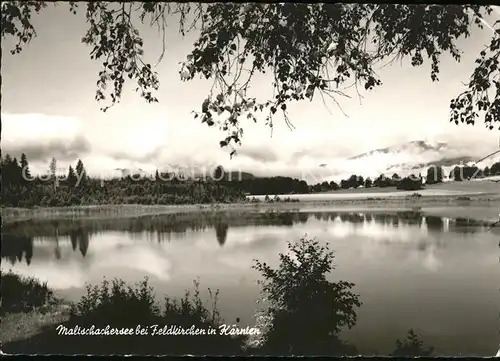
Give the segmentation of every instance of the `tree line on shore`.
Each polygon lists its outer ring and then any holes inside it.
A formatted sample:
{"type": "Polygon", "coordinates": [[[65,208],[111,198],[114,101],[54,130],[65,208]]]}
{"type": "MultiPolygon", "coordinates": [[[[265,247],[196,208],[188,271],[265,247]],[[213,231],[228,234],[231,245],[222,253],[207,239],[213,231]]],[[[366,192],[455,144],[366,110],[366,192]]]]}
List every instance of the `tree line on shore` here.
{"type": "Polygon", "coordinates": [[[8,154],[1,160],[2,186],[2,206],[24,207],[41,206],[47,207],[79,205],[114,204],[172,204],[227,203],[241,201],[245,199],[244,193],[236,188],[227,186],[224,182],[210,181],[182,180],[175,177],[169,179],[169,175],[156,173],[155,177],[137,177],[133,174],[120,178],[102,179],[89,176],[82,161],[78,160],[75,168],[69,165],[68,172],[64,176],[57,173],[57,162],[55,158],[51,160],[48,173],[43,176],[34,177],[31,173],[26,155],[22,154],[20,162],[8,154]]]}
{"type": "MultiPolygon", "coordinates": [[[[246,195],[301,194],[334,191],[342,189],[394,187],[401,190],[418,190],[423,188],[425,184],[432,184],[444,182],[444,172],[442,167],[429,167],[425,179],[420,174],[401,178],[396,172],[390,178],[382,174],[374,180],[354,174],[338,183],[331,181],[310,185],[304,180],[281,176],[269,177],[255,177],[249,174],[242,175],[225,172],[219,165],[209,177],[192,178],[156,171],[154,176],[146,177],[136,174],[132,174],[118,178],[104,179],[88,176],[83,161],[79,160],[74,168],[70,165],[65,176],[57,173],[57,160],[52,158],[46,175],[32,177],[26,154],[22,153],[20,161],[8,154],[1,158],[0,166],[2,181],[2,205],[15,207],[88,205],[105,204],[198,204],[242,202],[247,200],[246,195]]],[[[449,174],[450,179],[457,181],[496,175],[500,175],[500,161],[482,170],[472,166],[455,167],[449,174]]]]}
{"type": "MultiPolygon", "coordinates": [[[[318,192],[335,191],[341,189],[372,188],[377,188],[394,187],[400,190],[417,190],[422,189],[426,185],[441,183],[445,180],[444,169],[441,167],[430,166],[427,170],[425,178],[420,174],[418,175],[412,174],[406,177],[402,177],[395,173],[390,177],[382,174],[373,180],[369,177],[365,178],[362,176],[353,174],[349,178],[341,180],[339,184],[333,181],[318,183],[309,187],[310,192],[318,192]]],[[[461,181],[486,177],[500,175],[500,162],[496,162],[490,167],[486,166],[483,170],[475,166],[457,166],[453,168],[447,178],[454,181],[461,181]]]]}

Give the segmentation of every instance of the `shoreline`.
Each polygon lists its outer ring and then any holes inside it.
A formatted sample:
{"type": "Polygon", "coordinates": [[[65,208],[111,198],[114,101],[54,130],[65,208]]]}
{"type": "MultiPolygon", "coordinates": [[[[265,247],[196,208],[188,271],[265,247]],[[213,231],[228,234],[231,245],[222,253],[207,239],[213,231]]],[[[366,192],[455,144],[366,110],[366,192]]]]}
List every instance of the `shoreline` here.
{"type": "Polygon", "coordinates": [[[398,208],[447,207],[497,207],[500,211],[500,194],[484,194],[468,195],[458,195],[407,197],[387,197],[347,199],[313,200],[308,200],[297,202],[261,202],[255,203],[249,202],[175,205],[143,205],[135,204],[74,206],[60,207],[39,207],[29,208],[1,207],[2,222],[26,221],[32,219],[80,218],[109,217],[130,217],[167,214],[198,212],[245,211],[276,211],[305,210],[323,207],[334,207],[342,209],[361,208],[388,210],[398,208]]]}

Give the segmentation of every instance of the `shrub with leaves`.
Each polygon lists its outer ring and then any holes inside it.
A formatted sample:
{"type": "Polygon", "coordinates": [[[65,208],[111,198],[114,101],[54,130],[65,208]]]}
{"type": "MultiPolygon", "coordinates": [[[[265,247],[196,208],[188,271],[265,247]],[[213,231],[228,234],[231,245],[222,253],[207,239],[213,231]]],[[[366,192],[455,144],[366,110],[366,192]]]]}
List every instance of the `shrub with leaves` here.
{"type": "Polygon", "coordinates": [[[117,278],[110,282],[105,280],[99,285],[86,285],[86,294],[72,306],[69,319],[64,323],[47,328],[43,333],[25,342],[21,341],[4,348],[10,352],[48,353],[67,354],[154,354],[169,355],[192,354],[206,355],[235,354],[240,353],[245,339],[241,336],[233,337],[217,333],[213,335],[206,334],[197,336],[176,334],[172,335],[154,334],[151,326],[157,325],[157,330],[172,327],[188,329],[192,327],[198,329],[217,329],[223,321],[220,317],[217,308],[218,291],[214,293],[208,290],[213,302],[210,309],[206,308],[200,297],[199,282],[195,281],[193,294],[187,291],[184,297],[178,301],[167,296],[163,310],[156,300],[153,288],[149,286],[147,279],[132,286],[117,278]],[[67,336],[61,335],[56,327],[73,330],[76,326],[81,329],[106,329],[133,329],[132,335],[105,335],[67,336]],[[147,336],[134,333],[138,326],[149,331],[147,336]]]}
{"type": "Polygon", "coordinates": [[[133,287],[125,284],[123,280],[114,279],[110,282],[105,280],[99,285],[86,285],[86,293],[72,308],[70,321],[77,320],[79,325],[85,326],[89,325],[104,326],[108,324],[118,327],[125,327],[155,321],[160,315],[160,309],[156,302],[153,288],[148,286],[148,280],[146,279],[133,287]]]}
{"type": "Polygon", "coordinates": [[[222,319],[217,308],[217,303],[219,296],[219,290],[213,291],[209,288],[208,290],[210,298],[212,302],[210,309],[206,308],[206,307],[200,296],[199,285],[199,280],[195,280],[193,294],[188,289],[183,297],[180,301],[170,297],[165,297],[165,319],[166,323],[186,326],[190,326],[193,324],[197,324],[203,327],[214,326],[222,324],[222,319]]]}
{"type": "Polygon", "coordinates": [[[350,328],[354,326],[357,320],[356,308],[362,306],[358,296],[350,291],[354,284],[342,281],[332,282],[326,278],[334,268],[334,255],[327,245],[322,245],[314,239],[301,238],[297,243],[288,242],[289,254],[279,254],[280,262],[278,269],[273,269],[268,265],[256,260],[253,268],[262,273],[263,279],[260,283],[264,302],[267,306],[259,315],[260,326],[265,328],[265,333],[259,345],[264,353],[283,354],[321,354],[338,355],[355,353],[355,349],[349,347],[339,339],[339,333],[345,327],[350,328]]]}
{"type": "Polygon", "coordinates": [[[407,336],[403,341],[397,340],[396,343],[396,349],[393,351],[392,356],[399,356],[408,357],[412,356],[416,357],[421,356],[431,356],[434,351],[433,347],[425,348],[423,342],[417,335],[414,330],[409,330],[407,336]]]}

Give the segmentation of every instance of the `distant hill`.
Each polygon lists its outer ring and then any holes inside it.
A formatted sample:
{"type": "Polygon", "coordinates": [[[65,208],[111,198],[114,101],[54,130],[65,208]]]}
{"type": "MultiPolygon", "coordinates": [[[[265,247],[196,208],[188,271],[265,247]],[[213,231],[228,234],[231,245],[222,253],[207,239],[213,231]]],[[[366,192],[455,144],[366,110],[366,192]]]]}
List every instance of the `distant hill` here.
{"type": "Polygon", "coordinates": [[[228,171],[230,172],[225,172],[225,179],[234,181],[237,180],[246,180],[258,178],[252,174],[253,173],[234,171],[228,171]]]}
{"type": "MultiPolygon", "coordinates": [[[[415,140],[409,142],[376,149],[346,158],[334,158],[329,162],[324,162],[325,158],[318,162],[316,169],[309,169],[307,165],[303,167],[296,165],[281,173],[262,172],[258,169],[245,168],[241,171],[230,169],[224,169],[224,179],[233,181],[242,180],[250,180],[281,176],[303,179],[304,175],[311,174],[315,177],[304,179],[309,183],[315,184],[319,182],[339,181],[348,178],[354,174],[373,179],[382,174],[390,177],[395,173],[403,177],[413,174],[420,174],[425,175],[430,166],[442,166],[446,177],[455,166],[474,164],[482,155],[470,154],[467,147],[452,146],[444,142],[432,142],[421,140],[415,140]]],[[[213,174],[203,173],[204,166],[200,166],[196,169],[190,168],[184,171],[187,178],[198,178],[209,177],[213,174]]],[[[494,156],[480,163],[478,167],[482,169],[500,160],[500,156],[494,156]]],[[[145,172],[140,169],[134,171],[121,169],[117,172],[122,174],[139,173],[143,176],[145,172]]],[[[185,170],[185,167],[170,165],[170,169],[176,169],[185,170]]],[[[204,171],[213,171],[212,165],[204,171]]],[[[485,149],[485,155],[491,150],[485,149]]]]}
{"type": "MultiPolygon", "coordinates": [[[[466,164],[475,161],[475,158],[466,156],[462,157],[444,158],[438,160],[412,165],[410,169],[415,170],[423,168],[432,166],[441,167],[452,167],[459,164],[466,164]]],[[[388,168],[388,171],[395,170],[407,167],[409,166],[406,164],[398,164],[392,166],[388,168]]]]}
{"type": "Polygon", "coordinates": [[[385,148],[377,149],[364,153],[349,158],[349,160],[358,160],[360,159],[383,154],[412,153],[416,153],[430,151],[436,151],[434,152],[445,151],[448,147],[447,143],[442,142],[438,142],[435,146],[421,140],[416,141],[412,141],[404,144],[403,145],[391,146],[385,148]]]}
{"type": "MultiPolygon", "coordinates": [[[[481,157],[468,153],[467,147],[453,147],[444,142],[439,142],[433,143],[422,140],[416,140],[405,143],[372,150],[356,155],[344,160],[332,160],[332,164],[320,164],[317,169],[331,169],[331,175],[325,177],[326,181],[344,179],[353,174],[363,175],[365,177],[376,177],[381,174],[390,176],[395,173],[401,176],[407,176],[410,174],[425,174],[427,170],[430,166],[437,166],[442,167],[446,175],[456,166],[473,164],[481,157]]],[[[489,166],[499,161],[499,156],[489,158],[479,164],[480,169],[489,166]]],[[[484,153],[489,153],[487,148],[484,153]]]]}

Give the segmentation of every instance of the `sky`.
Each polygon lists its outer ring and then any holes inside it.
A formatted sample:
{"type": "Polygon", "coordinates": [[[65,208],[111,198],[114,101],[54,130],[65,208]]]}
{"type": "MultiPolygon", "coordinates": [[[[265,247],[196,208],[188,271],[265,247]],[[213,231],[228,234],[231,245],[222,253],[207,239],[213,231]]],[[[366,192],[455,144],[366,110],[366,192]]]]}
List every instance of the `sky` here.
{"type": "MultiPolygon", "coordinates": [[[[90,48],[80,42],[87,28],[82,10],[76,15],[69,14],[67,4],[47,7],[32,19],[38,35],[20,54],[11,55],[12,39],[2,40],[2,94],[1,105],[2,127],[2,151],[18,156],[25,151],[35,172],[46,172],[51,157],[55,156],[61,169],[82,159],[89,173],[104,176],[115,173],[116,168],[142,169],[151,173],[157,168],[179,167],[186,169],[203,165],[207,168],[220,164],[229,169],[248,171],[258,175],[285,175],[298,176],[306,172],[335,172],[334,165],[357,154],[414,140],[424,140],[431,143],[446,142],[453,153],[481,157],[497,149],[499,145],[499,132],[486,130],[481,119],[476,126],[456,125],[448,121],[449,102],[464,89],[463,84],[472,72],[475,58],[492,37],[492,29],[474,30],[471,37],[459,42],[464,52],[460,64],[446,56],[441,59],[440,81],[434,84],[430,78],[430,63],[414,69],[407,61],[378,70],[384,85],[364,94],[362,105],[357,98],[339,99],[343,112],[333,104],[326,108],[320,97],[288,106],[290,119],[296,128],[292,131],[277,116],[273,132],[263,123],[244,122],[243,146],[237,148],[237,155],[230,160],[229,150],[218,145],[224,134],[215,127],[210,128],[193,117],[192,111],[199,109],[211,85],[209,81],[198,79],[183,83],[179,77],[180,62],[184,61],[197,37],[195,32],[183,37],[179,34],[174,19],[167,33],[166,55],[155,69],[160,76],[159,104],[148,104],[132,89],[132,83],[126,86],[120,103],[104,113],[100,111],[101,104],[94,100],[96,82],[101,63],[89,58],[90,48]],[[327,167],[318,168],[319,163],[327,167]]],[[[154,63],[161,52],[161,39],[155,28],[139,27],[144,41],[146,59],[154,63]]],[[[271,94],[271,80],[263,74],[251,84],[252,92],[263,95],[271,94]]],[[[500,19],[498,6],[492,19],[500,19]]],[[[369,167],[373,162],[368,160],[363,167],[369,167]]],[[[374,168],[370,172],[380,171],[374,168]]]]}

